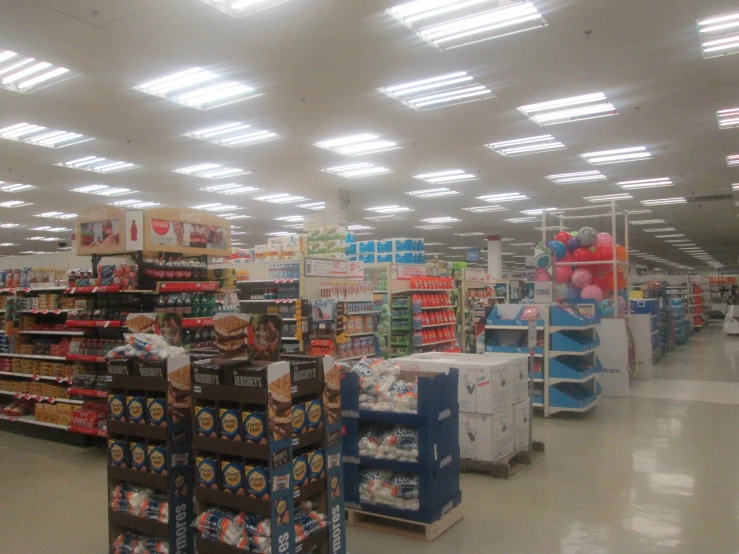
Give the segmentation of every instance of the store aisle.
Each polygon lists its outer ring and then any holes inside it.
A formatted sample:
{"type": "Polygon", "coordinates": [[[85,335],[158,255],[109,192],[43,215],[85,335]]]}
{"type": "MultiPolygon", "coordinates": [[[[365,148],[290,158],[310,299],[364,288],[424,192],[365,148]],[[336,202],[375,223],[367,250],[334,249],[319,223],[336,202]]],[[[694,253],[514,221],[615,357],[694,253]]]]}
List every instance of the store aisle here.
{"type": "MultiPolygon", "coordinates": [[[[547,452],[536,464],[507,482],[474,475],[462,475],[464,520],[431,544],[349,527],[349,554],[374,554],[380,546],[384,552],[446,554],[455,550],[468,553],[494,551],[499,554],[586,554],[736,552],[739,544],[739,443],[734,439],[739,413],[739,395],[733,404],[708,396],[703,401],[663,398],[604,399],[593,415],[586,419],[570,418],[535,421],[535,437],[546,442],[547,452]]],[[[105,450],[81,449],[2,432],[0,436],[0,491],[4,500],[0,505],[4,552],[43,554],[53,551],[98,554],[106,551],[105,450]]],[[[710,373],[717,377],[719,369],[693,365],[703,352],[717,366],[729,364],[724,336],[708,328],[687,346],[670,355],[669,366],[680,381],[694,383],[710,373]]],[[[707,383],[719,390],[739,385],[707,383]]],[[[654,385],[675,381],[654,379],[654,385]]]]}

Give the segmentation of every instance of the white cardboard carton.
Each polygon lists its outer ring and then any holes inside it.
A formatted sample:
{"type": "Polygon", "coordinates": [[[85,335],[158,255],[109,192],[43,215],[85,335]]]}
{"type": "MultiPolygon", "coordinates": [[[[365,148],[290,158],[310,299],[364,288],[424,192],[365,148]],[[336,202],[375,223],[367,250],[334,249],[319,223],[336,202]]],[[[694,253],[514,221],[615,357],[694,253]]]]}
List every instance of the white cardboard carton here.
{"type": "Polygon", "coordinates": [[[490,374],[492,400],[491,413],[496,414],[510,408],[512,395],[512,383],[511,383],[509,367],[507,363],[498,363],[490,367],[490,374]]]}
{"type": "Polygon", "coordinates": [[[511,400],[512,404],[516,404],[528,399],[528,360],[525,358],[511,358],[509,361],[509,375],[512,385],[511,400]]]}
{"type": "Polygon", "coordinates": [[[478,412],[477,392],[479,371],[477,366],[465,364],[456,364],[459,370],[458,385],[458,392],[459,410],[465,412],[478,412]]]}
{"type": "Polygon", "coordinates": [[[491,415],[477,414],[477,433],[475,439],[475,452],[477,460],[487,462],[495,462],[513,452],[514,431],[512,426],[513,414],[512,406],[505,410],[505,411],[491,415]]]}
{"type": "Polygon", "coordinates": [[[460,412],[459,417],[459,436],[460,458],[476,460],[476,449],[478,430],[478,421],[481,417],[477,414],[460,412]]]}
{"type": "Polygon", "coordinates": [[[530,429],[529,422],[530,412],[529,401],[528,399],[513,406],[514,416],[514,450],[517,451],[528,448],[530,429]]]}

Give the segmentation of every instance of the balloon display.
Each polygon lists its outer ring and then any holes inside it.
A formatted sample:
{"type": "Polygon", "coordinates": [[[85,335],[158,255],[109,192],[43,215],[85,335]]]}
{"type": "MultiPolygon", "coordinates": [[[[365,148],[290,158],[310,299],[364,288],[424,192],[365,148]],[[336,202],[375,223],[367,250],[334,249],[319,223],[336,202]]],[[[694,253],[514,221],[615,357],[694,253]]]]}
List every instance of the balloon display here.
{"type": "Polygon", "coordinates": [[[596,302],[601,302],[603,298],[602,290],[598,287],[593,285],[589,285],[581,289],[581,299],[590,299],[598,301],[596,302]]]}
{"type": "Polygon", "coordinates": [[[592,275],[590,271],[586,269],[576,269],[572,274],[571,280],[573,285],[580,289],[582,289],[587,286],[591,284],[592,280],[592,275]]]}

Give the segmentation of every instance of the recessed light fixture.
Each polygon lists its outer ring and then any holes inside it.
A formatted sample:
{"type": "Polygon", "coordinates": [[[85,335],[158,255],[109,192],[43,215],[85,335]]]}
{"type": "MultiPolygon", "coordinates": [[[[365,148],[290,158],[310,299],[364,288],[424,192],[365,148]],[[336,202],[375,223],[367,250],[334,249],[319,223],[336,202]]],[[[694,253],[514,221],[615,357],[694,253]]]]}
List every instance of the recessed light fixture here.
{"type": "Polygon", "coordinates": [[[128,199],[114,202],[113,201],[110,205],[127,208],[139,209],[161,205],[160,203],[156,202],[136,200],[137,199],[128,199]]]}
{"type": "Polygon", "coordinates": [[[491,206],[481,206],[475,207],[463,208],[463,210],[468,211],[475,213],[497,212],[500,211],[509,211],[509,209],[502,206],[495,205],[491,206]]]}
{"type": "Polygon", "coordinates": [[[419,1],[415,0],[386,9],[389,14],[432,46],[440,50],[455,48],[510,35],[546,26],[546,21],[530,1],[518,1],[502,3],[497,0],[449,0],[419,1]]]}
{"type": "Polygon", "coordinates": [[[524,210],[519,213],[521,213],[525,215],[531,215],[529,216],[537,215],[541,215],[545,212],[556,212],[558,208],[541,208],[539,209],[534,209],[524,210]]]}
{"type": "Polygon", "coordinates": [[[392,86],[378,88],[377,90],[415,110],[419,111],[449,106],[467,102],[491,98],[495,96],[488,88],[478,82],[470,75],[463,71],[459,71],[392,86]]]}
{"type": "Polygon", "coordinates": [[[238,214],[240,215],[220,215],[223,219],[230,220],[249,219],[253,217],[248,215],[238,214]]]}
{"type": "Polygon", "coordinates": [[[450,170],[415,175],[414,178],[433,184],[438,184],[460,182],[480,179],[479,177],[460,169],[456,169],[450,170]]]}
{"type": "Polygon", "coordinates": [[[534,122],[541,126],[570,122],[594,118],[617,115],[617,110],[608,100],[603,92],[594,93],[534,104],[519,107],[518,110],[534,122]]]}
{"type": "MultiPolygon", "coordinates": [[[[15,223],[2,223],[4,224],[0,224],[0,228],[14,228],[19,227],[22,225],[15,223]]],[[[37,229],[33,229],[31,230],[35,230],[37,229]]]]}
{"type": "Polygon", "coordinates": [[[370,133],[364,133],[362,134],[354,135],[321,141],[314,144],[314,146],[343,155],[351,156],[368,154],[403,148],[393,141],[382,139],[377,135],[370,133]]]}
{"type": "Polygon", "coordinates": [[[351,231],[366,230],[372,230],[376,228],[370,226],[359,224],[352,224],[354,225],[349,225],[347,226],[347,230],[351,231]]]}
{"type": "Polygon", "coordinates": [[[627,210],[628,214],[631,215],[640,215],[652,213],[653,212],[649,209],[639,209],[635,210],[627,210]]]}
{"type": "Polygon", "coordinates": [[[77,214],[73,213],[66,213],[54,211],[49,212],[45,212],[40,214],[35,214],[35,217],[57,219],[72,219],[77,217],[77,214]]]}
{"type": "Polygon", "coordinates": [[[35,241],[44,241],[49,242],[58,241],[60,237],[51,237],[39,236],[35,236],[33,237],[29,237],[24,240],[35,241]]]}
{"type": "Polygon", "coordinates": [[[455,196],[461,194],[457,191],[452,190],[445,188],[438,188],[434,189],[429,189],[412,191],[405,193],[411,196],[424,199],[451,196],[455,196]]]}
{"type": "Polygon", "coordinates": [[[365,217],[364,219],[372,221],[378,222],[399,221],[407,219],[401,216],[389,214],[385,215],[373,216],[365,217]]]}
{"type": "Polygon", "coordinates": [[[480,236],[485,236],[486,234],[487,233],[479,232],[464,232],[462,233],[454,233],[454,235],[463,237],[480,236]]]}
{"type": "Polygon", "coordinates": [[[74,192],[89,194],[112,197],[113,196],[118,196],[135,193],[136,191],[127,188],[117,187],[112,187],[105,185],[87,185],[89,186],[78,187],[70,190],[74,192]]]}
{"type": "Polygon", "coordinates": [[[385,205],[383,206],[379,206],[368,208],[366,208],[366,211],[370,211],[378,213],[388,214],[404,212],[413,211],[413,210],[407,207],[396,205],[385,205]]]}
{"type": "Polygon", "coordinates": [[[542,135],[529,138],[505,141],[487,144],[485,146],[503,156],[510,157],[566,149],[565,145],[556,139],[551,135],[542,135]]]}
{"type": "Polygon", "coordinates": [[[140,167],[132,163],[127,162],[110,160],[105,158],[93,156],[89,156],[82,158],[73,160],[66,162],[60,162],[53,165],[105,174],[129,170],[140,167]]]}
{"type": "Polygon", "coordinates": [[[688,239],[668,239],[670,240],[665,240],[665,242],[674,244],[690,242],[690,240],[688,239]]]}
{"type": "Polygon", "coordinates": [[[312,203],[300,204],[296,207],[300,208],[307,209],[315,211],[320,211],[325,210],[325,202],[310,202],[312,203]]]}
{"type": "Polygon", "coordinates": [[[287,228],[298,229],[302,229],[304,228],[304,224],[302,223],[297,223],[293,224],[288,224],[282,225],[287,228]]]}
{"type": "Polygon", "coordinates": [[[714,57],[730,54],[736,54],[739,50],[739,13],[731,13],[697,20],[699,35],[703,57],[707,59],[714,57]]]}
{"type": "Polygon", "coordinates": [[[656,238],[664,239],[667,238],[678,238],[686,236],[683,234],[666,234],[664,235],[655,235],[656,238]]]}
{"type": "Polygon", "coordinates": [[[275,218],[275,220],[293,223],[303,222],[304,220],[303,216],[299,215],[295,215],[297,216],[284,216],[275,218]]]}
{"type": "Polygon", "coordinates": [[[21,201],[7,201],[3,202],[0,202],[0,207],[7,208],[11,208],[22,207],[32,205],[32,203],[29,203],[21,201]]]}
{"type": "Polygon", "coordinates": [[[506,219],[504,221],[511,223],[519,223],[528,222],[539,221],[539,218],[535,217],[524,217],[520,218],[516,218],[506,219]]]}
{"type": "Polygon", "coordinates": [[[666,223],[665,220],[661,219],[646,219],[644,220],[633,220],[629,222],[633,225],[644,225],[661,224],[666,223]]]}
{"type": "Polygon", "coordinates": [[[242,209],[244,208],[239,206],[233,205],[228,205],[220,203],[210,203],[208,204],[204,204],[193,206],[192,205],[192,209],[197,209],[215,212],[229,211],[234,210],[242,209]]]}
{"type": "Polygon", "coordinates": [[[425,230],[437,230],[448,229],[452,228],[446,225],[434,224],[428,224],[430,225],[425,225],[417,226],[413,227],[416,229],[425,230]]]}
{"type": "Polygon", "coordinates": [[[587,153],[580,155],[584,160],[593,165],[600,165],[629,162],[647,159],[652,159],[651,153],[647,151],[646,147],[642,146],[633,147],[611,150],[587,153]]]}
{"type": "Polygon", "coordinates": [[[621,193],[623,194],[600,195],[584,197],[584,199],[592,203],[598,203],[614,201],[621,200],[629,200],[634,198],[630,194],[626,193],[621,193]]]}
{"type": "Polygon", "coordinates": [[[217,74],[197,67],[195,67],[147,82],[133,89],[182,105],[202,110],[206,110],[255,97],[260,95],[255,88],[236,81],[227,80],[217,74]]]}
{"type": "Polygon", "coordinates": [[[44,147],[57,149],[94,140],[81,134],[66,131],[52,130],[42,126],[27,123],[23,122],[0,129],[0,138],[44,147]]]}
{"type": "Polygon", "coordinates": [[[735,191],[739,191],[739,183],[735,184],[732,184],[732,190],[735,191]]]}
{"type": "Polygon", "coordinates": [[[586,182],[599,181],[605,180],[608,178],[598,170],[587,171],[571,173],[550,175],[545,178],[559,185],[570,184],[574,184],[586,182]]]}
{"type": "Polygon", "coordinates": [[[732,128],[739,127],[739,108],[734,108],[730,109],[722,110],[716,112],[719,129],[728,129],[732,128]]]}
{"type": "Polygon", "coordinates": [[[449,246],[448,249],[453,250],[468,250],[475,247],[467,246],[449,246]]]}
{"type": "Polygon", "coordinates": [[[242,122],[233,122],[184,133],[183,136],[215,144],[232,148],[243,147],[274,140],[281,138],[278,134],[271,131],[260,130],[242,122]]]}
{"type": "Polygon", "coordinates": [[[358,163],[332,167],[323,169],[323,172],[347,178],[358,178],[374,176],[383,174],[392,173],[390,169],[367,162],[358,163]]]}
{"type": "Polygon", "coordinates": [[[0,247],[7,247],[18,246],[18,244],[14,243],[4,242],[6,243],[0,243],[0,247]]]}
{"type": "Polygon", "coordinates": [[[286,2],[287,0],[203,0],[205,3],[213,6],[224,13],[235,18],[244,17],[265,9],[273,7],[286,2]]]}
{"type": "MultiPolygon", "coordinates": [[[[669,198],[646,200],[642,200],[641,203],[646,206],[668,205],[677,204],[682,204],[688,201],[683,197],[675,197],[673,198],[669,198]]],[[[634,213],[633,211],[628,213],[634,213]]]]}
{"type": "Polygon", "coordinates": [[[739,165],[739,155],[731,155],[726,157],[727,165],[729,167],[734,167],[739,165]]]}
{"type": "Polygon", "coordinates": [[[242,185],[235,183],[231,183],[227,184],[210,186],[199,189],[199,190],[212,193],[228,195],[230,196],[251,193],[259,191],[260,189],[256,187],[242,185]]]}
{"type": "Polygon", "coordinates": [[[661,228],[654,228],[644,229],[644,231],[649,232],[668,232],[677,230],[673,227],[663,227],[661,228]]]}
{"type": "Polygon", "coordinates": [[[292,195],[285,193],[278,193],[264,196],[256,197],[255,200],[263,201],[271,203],[280,204],[285,204],[297,202],[307,200],[305,197],[292,195]]]}
{"type": "Polygon", "coordinates": [[[491,203],[506,202],[524,200],[528,199],[528,197],[522,194],[518,193],[503,193],[501,194],[486,195],[477,197],[479,199],[491,203]]]}
{"type": "Polygon", "coordinates": [[[273,232],[265,233],[265,235],[270,236],[289,236],[297,234],[293,232],[281,231],[276,231],[278,232],[273,232]]]}
{"type": "Polygon", "coordinates": [[[27,191],[39,188],[39,187],[33,185],[16,183],[18,184],[7,184],[1,181],[0,182],[0,191],[4,192],[13,193],[27,191]]]}
{"type": "Polygon", "coordinates": [[[188,175],[210,179],[218,179],[234,177],[240,175],[244,175],[251,172],[238,168],[232,168],[213,163],[205,163],[173,170],[173,172],[188,175]]]}
{"type": "Polygon", "coordinates": [[[666,178],[659,178],[638,180],[618,182],[616,184],[625,190],[629,190],[649,188],[664,187],[673,186],[673,183],[670,178],[664,177],[666,178]]]}
{"type": "Polygon", "coordinates": [[[22,93],[30,93],[58,83],[77,75],[68,69],[29,57],[21,55],[12,50],[0,51],[0,86],[10,91],[22,93]]]}
{"type": "Polygon", "coordinates": [[[430,223],[434,224],[439,223],[449,223],[460,222],[460,219],[448,216],[442,216],[444,217],[439,217],[423,219],[421,221],[426,223],[430,223]]]}
{"type": "Polygon", "coordinates": [[[511,246],[519,247],[526,246],[533,246],[536,244],[532,242],[525,242],[523,243],[511,243],[511,246]]]}

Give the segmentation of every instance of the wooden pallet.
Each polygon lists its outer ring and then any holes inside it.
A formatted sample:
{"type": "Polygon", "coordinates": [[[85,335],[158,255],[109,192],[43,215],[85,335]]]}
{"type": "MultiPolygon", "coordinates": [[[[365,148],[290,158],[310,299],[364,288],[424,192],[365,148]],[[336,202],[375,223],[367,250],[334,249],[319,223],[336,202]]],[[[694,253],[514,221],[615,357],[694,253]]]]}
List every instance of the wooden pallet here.
{"type": "Polygon", "coordinates": [[[535,459],[545,452],[545,446],[543,442],[533,441],[532,446],[532,454],[527,450],[515,452],[495,462],[486,462],[464,459],[460,460],[460,472],[466,472],[483,473],[495,478],[507,479],[519,472],[525,467],[531,465],[535,459]]]}
{"type": "Polygon", "coordinates": [[[357,510],[347,509],[348,523],[361,528],[430,542],[434,540],[463,518],[462,507],[458,506],[436,521],[431,523],[418,522],[357,510]]]}

